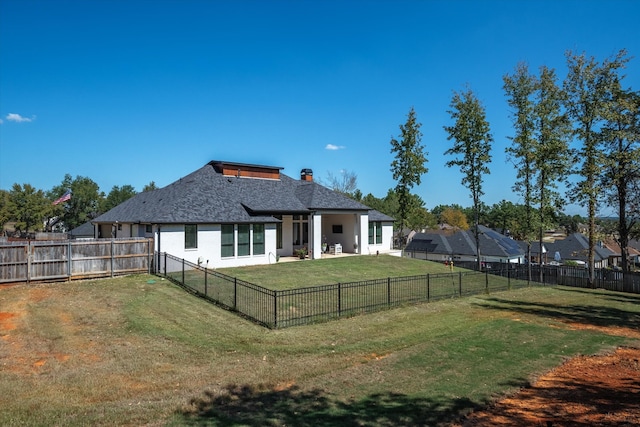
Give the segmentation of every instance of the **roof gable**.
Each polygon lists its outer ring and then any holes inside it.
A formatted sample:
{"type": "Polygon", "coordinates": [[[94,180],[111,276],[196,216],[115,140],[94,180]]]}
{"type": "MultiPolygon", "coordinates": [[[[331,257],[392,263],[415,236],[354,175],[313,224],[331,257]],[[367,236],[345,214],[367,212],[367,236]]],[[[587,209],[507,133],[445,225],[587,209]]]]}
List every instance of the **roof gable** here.
{"type": "Polygon", "coordinates": [[[140,193],[96,218],[93,222],[187,223],[216,223],[269,222],[277,221],[272,215],[285,214],[304,214],[316,210],[369,211],[368,207],[339,193],[311,181],[293,179],[279,172],[283,168],[227,162],[212,161],[199,169],[162,188],[153,191],[140,193]]]}

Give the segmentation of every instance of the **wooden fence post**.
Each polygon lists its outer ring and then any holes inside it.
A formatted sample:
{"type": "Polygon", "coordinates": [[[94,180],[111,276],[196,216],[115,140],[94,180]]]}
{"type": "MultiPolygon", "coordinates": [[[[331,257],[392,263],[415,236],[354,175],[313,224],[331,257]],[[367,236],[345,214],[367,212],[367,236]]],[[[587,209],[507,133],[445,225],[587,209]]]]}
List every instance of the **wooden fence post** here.
{"type": "Polygon", "coordinates": [[[67,265],[67,280],[71,280],[72,270],[72,245],[70,239],[68,242],[67,265]]]}

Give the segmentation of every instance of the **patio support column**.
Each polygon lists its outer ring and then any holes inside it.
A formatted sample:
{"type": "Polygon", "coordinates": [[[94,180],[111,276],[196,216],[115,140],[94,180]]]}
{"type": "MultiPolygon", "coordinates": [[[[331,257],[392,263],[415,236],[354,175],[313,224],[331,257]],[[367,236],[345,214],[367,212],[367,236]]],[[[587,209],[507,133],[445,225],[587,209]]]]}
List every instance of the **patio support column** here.
{"type": "Polygon", "coordinates": [[[311,259],[317,259],[321,258],[322,254],[322,215],[316,212],[310,215],[309,228],[310,226],[310,249],[312,250],[311,259]]]}

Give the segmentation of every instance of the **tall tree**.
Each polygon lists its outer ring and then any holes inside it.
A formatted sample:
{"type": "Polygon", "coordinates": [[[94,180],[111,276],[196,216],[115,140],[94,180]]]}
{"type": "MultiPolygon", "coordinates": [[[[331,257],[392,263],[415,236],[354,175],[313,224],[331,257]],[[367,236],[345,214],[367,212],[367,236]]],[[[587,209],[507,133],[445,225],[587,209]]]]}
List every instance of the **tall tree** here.
{"type": "Polygon", "coordinates": [[[574,127],[573,134],[582,143],[577,153],[581,163],[576,172],[580,180],[573,185],[570,194],[572,201],[586,204],[588,220],[588,256],[589,284],[594,287],[595,281],[596,216],[602,194],[599,178],[602,174],[603,160],[601,145],[602,138],[601,129],[605,119],[606,109],[610,102],[613,82],[619,81],[618,73],[628,62],[626,50],[621,50],[618,54],[599,63],[592,57],[588,57],[583,53],[579,55],[570,51],[566,53],[568,73],[563,86],[567,97],[565,105],[574,127]]]}
{"type": "MultiPolygon", "coordinates": [[[[512,110],[512,117],[515,135],[506,137],[512,141],[512,145],[506,148],[507,157],[511,160],[516,168],[516,181],[513,187],[514,192],[518,193],[523,197],[525,209],[525,217],[520,229],[527,243],[527,260],[531,260],[531,243],[533,236],[532,214],[533,194],[533,178],[535,174],[533,153],[535,127],[534,112],[534,101],[533,97],[538,82],[536,77],[530,74],[526,63],[518,63],[513,77],[507,74],[503,78],[503,87],[507,96],[507,101],[512,110]]],[[[528,278],[531,279],[531,263],[528,263],[528,278]]]]}
{"type": "Polygon", "coordinates": [[[158,188],[153,180],[150,183],[144,186],[142,191],[144,192],[151,191],[158,189],[158,188]]]}
{"type": "Polygon", "coordinates": [[[29,184],[22,185],[15,183],[10,191],[9,204],[9,211],[11,214],[11,219],[15,221],[15,230],[26,233],[32,231],[39,231],[43,229],[45,220],[50,214],[52,210],[51,203],[42,190],[38,190],[29,184]]]}
{"type": "Polygon", "coordinates": [[[357,174],[354,172],[346,170],[341,170],[338,176],[329,171],[327,173],[327,182],[325,185],[333,190],[345,195],[353,198],[357,190],[357,174]]]}
{"type": "Polygon", "coordinates": [[[443,210],[440,215],[440,219],[443,224],[448,224],[448,225],[460,230],[468,230],[469,226],[467,221],[467,217],[462,210],[450,207],[443,210]]]}
{"type": "Polygon", "coordinates": [[[640,222],[640,207],[635,204],[640,180],[640,93],[624,90],[615,83],[610,105],[605,114],[607,121],[603,128],[604,164],[604,172],[601,183],[607,194],[606,204],[617,209],[618,217],[616,239],[621,249],[621,265],[623,272],[629,271],[628,258],[629,258],[628,247],[633,228],[640,222]]]}
{"type": "Polygon", "coordinates": [[[9,221],[11,217],[10,202],[10,194],[8,191],[0,189],[0,235],[3,235],[4,229],[4,225],[9,221]]]}
{"type": "Polygon", "coordinates": [[[101,201],[104,197],[104,193],[100,192],[97,184],[88,177],[77,176],[73,180],[70,174],[66,174],[62,182],[59,186],[55,186],[51,191],[52,194],[64,194],[67,190],[71,190],[71,197],[62,207],[63,212],[61,216],[67,230],[71,230],[85,223],[98,216],[101,201]]]}
{"type": "Polygon", "coordinates": [[[129,185],[124,185],[121,187],[117,186],[113,186],[111,190],[107,196],[101,204],[100,212],[106,212],[137,194],[133,186],[129,185]]]}
{"type": "Polygon", "coordinates": [[[488,227],[500,230],[501,234],[507,235],[511,233],[512,229],[516,223],[521,222],[521,217],[519,217],[516,205],[509,201],[503,199],[498,203],[492,206],[488,213],[488,227]]]}
{"type": "Polygon", "coordinates": [[[449,133],[448,140],[454,140],[453,147],[447,150],[444,154],[456,156],[456,158],[446,163],[447,167],[458,166],[463,175],[462,182],[470,191],[475,214],[474,233],[476,244],[478,270],[481,266],[481,257],[479,241],[479,212],[481,208],[481,197],[484,193],[482,189],[483,176],[490,173],[488,166],[491,160],[490,150],[493,139],[484,108],[470,88],[461,93],[455,91],[448,112],[454,121],[453,126],[444,126],[445,130],[449,133]]]}
{"type": "MultiPolygon", "coordinates": [[[[390,142],[392,147],[390,152],[396,156],[391,164],[391,170],[393,174],[393,179],[398,181],[395,188],[398,198],[398,211],[399,231],[401,234],[407,223],[412,205],[411,190],[413,186],[421,184],[421,176],[429,171],[425,165],[427,160],[425,148],[421,143],[422,134],[420,131],[421,123],[417,122],[416,115],[413,106],[408,113],[406,124],[400,126],[401,134],[399,140],[392,137],[390,142]]],[[[404,238],[401,243],[404,245],[404,238]]]]}
{"type": "MultiPolygon", "coordinates": [[[[544,66],[539,69],[540,73],[536,86],[534,113],[536,139],[533,149],[533,164],[536,170],[535,197],[537,201],[539,218],[537,230],[538,234],[539,253],[542,258],[543,251],[543,233],[545,227],[562,207],[564,201],[557,189],[558,182],[565,180],[569,172],[571,160],[568,143],[571,130],[570,123],[566,114],[563,110],[564,92],[557,86],[555,71],[544,66]]],[[[543,270],[540,268],[540,281],[542,281],[543,270]]]]}

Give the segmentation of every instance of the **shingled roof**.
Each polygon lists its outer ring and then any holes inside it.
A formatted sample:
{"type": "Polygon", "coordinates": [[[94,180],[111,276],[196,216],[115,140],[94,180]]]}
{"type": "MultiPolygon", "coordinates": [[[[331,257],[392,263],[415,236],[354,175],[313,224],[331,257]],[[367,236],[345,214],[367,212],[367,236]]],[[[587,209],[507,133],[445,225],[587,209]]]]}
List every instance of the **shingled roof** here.
{"type": "MultiPolygon", "coordinates": [[[[93,220],[94,223],[134,222],[167,224],[172,223],[241,223],[272,222],[277,221],[272,215],[289,214],[308,214],[315,210],[350,211],[370,211],[367,206],[312,181],[294,179],[279,172],[281,168],[244,165],[255,168],[270,169],[273,175],[267,178],[262,177],[242,176],[239,168],[237,177],[224,172],[220,166],[224,162],[212,161],[199,169],[165,187],[152,191],[140,193],[93,220]]],[[[243,165],[235,163],[228,163],[234,167],[243,165]]]]}
{"type": "MultiPolygon", "coordinates": [[[[459,231],[451,235],[447,235],[442,233],[418,233],[406,247],[406,251],[426,252],[447,255],[456,255],[475,256],[477,253],[473,230],[468,230],[464,231],[459,231]]],[[[522,254],[522,250],[518,246],[517,242],[487,227],[479,225],[479,236],[481,252],[482,256],[513,257],[522,254]]]]}
{"type": "MultiPolygon", "coordinates": [[[[569,235],[564,239],[558,239],[551,243],[545,243],[550,253],[559,252],[562,260],[575,260],[588,262],[588,254],[589,242],[587,237],[579,233],[574,233],[569,235]]],[[[595,261],[601,261],[615,254],[607,248],[597,245],[594,249],[594,255],[595,261]]]]}

